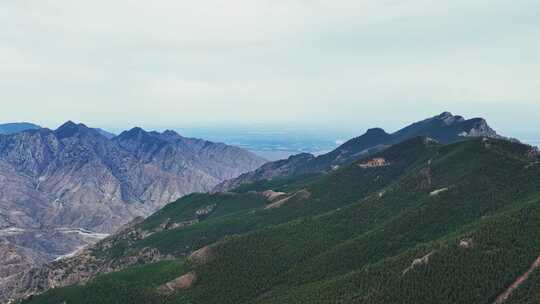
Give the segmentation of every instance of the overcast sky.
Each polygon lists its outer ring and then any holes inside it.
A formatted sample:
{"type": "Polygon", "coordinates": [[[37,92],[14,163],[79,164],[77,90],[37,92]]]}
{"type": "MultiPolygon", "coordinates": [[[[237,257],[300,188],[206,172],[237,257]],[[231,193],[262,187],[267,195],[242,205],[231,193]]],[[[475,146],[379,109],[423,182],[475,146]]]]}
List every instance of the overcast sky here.
{"type": "Polygon", "coordinates": [[[197,1],[169,0],[144,1],[136,0],[0,0],[0,121],[30,121],[53,127],[68,119],[108,128],[121,128],[139,125],[149,128],[252,124],[357,130],[372,126],[382,126],[390,131],[406,123],[448,110],[467,117],[484,116],[499,132],[517,136],[540,133],[540,0],[205,0],[197,1]]]}

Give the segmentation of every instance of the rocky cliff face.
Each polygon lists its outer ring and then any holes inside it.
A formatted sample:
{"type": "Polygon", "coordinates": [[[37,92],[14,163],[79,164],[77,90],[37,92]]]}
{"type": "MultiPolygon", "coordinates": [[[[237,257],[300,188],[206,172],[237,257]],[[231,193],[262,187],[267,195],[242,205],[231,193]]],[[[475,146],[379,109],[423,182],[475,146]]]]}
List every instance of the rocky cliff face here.
{"type": "MultiPolygon", "coordinates": [[[[21,267],[21,271],[17,272],[0,284],[0,300],[13,302],[17,299],[25,298],[31,295],[40,293],[47,289],[67,286],[77,283],[86,282],[99,274],[102,274],[120,270],[133,265],[149,263],[173,258],[172,256],[162,255],[156,248],[144,248],[135,255],[123,257],[114,261],[108,261],[99,258],[92,254],[90,250],[84,249],[79,252],[75,256],[39,266],[30,269],[21,267]]],[[[106,241],[101,246],[106,246],[110,242],[106,241]]],[[[27,265],[32,265],[31,263],[27,263],[27,265]]]]}
{"type": "Polygon", "coordinates": [[[481,118],[475,118],[467,120],[461,116],[453,115],[448,112],[444,112],[439,115],[414,123],[394,133],[390,134],[379,128],[370,129],[364,134],[348,141],[329,153],[315,157],[308,157],[301,155],[293,156],[288,159],[269,163],[254,171],[242,175],[232,180],[228,180],[215,187],[213,191],[218,192],[231,190],[243,184],[278,178],[285,178],[309,174],[319,174],[333,170],[366,156],[376,153],[392,145],[414,137],[420,136],[432,138],[444,144],[455,142],[471,137],[485,137],[503,139],[504,137],[499,135],[481,118]]]}
{"type": "Polygon", "coordinates": [[[16,268],[0,268],[0,282],[14,275],[14,270],[70,253],[107,235],[137,216],[146,216],[166,204],[188,193],[208,191],[218,183],[259,167],[266,161],[249,152],[238,148],[197,139],[185,138],[172,131],[159,132],[147,132],[137,127],[110,139],[97,130],[70,121],[55,130],[43,129],[29,130],[9,135],[0,135],[0,255],[21,256],[16,268]]]}

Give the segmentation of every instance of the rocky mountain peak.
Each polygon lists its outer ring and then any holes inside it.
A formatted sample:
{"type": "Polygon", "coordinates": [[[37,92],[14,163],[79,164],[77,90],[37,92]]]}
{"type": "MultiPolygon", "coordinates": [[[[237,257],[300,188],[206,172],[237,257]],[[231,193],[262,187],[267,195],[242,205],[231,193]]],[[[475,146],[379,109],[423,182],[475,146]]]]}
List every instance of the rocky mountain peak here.
{"type": "Polygon", "coordinates": [[[55,135],[60,139],[71,137],[77,134],[93,132],[97,133],[92,129],[81,123],[78,124],[70,120],[69,120],[59,127],[54,131],[55,135]]]}
{"type": "Polygon", "coordinates": [[[117,140],[122,141],[132,141],[139,142],[142,144],[147,144],[164,143],[168,142],[172,138],[180,138],[182,137],[173,131],[166,131],[162,133],[155,131],[147,131],[139,127],[135,127],[127,131],[122,132],[117,138],[117,140]]]}
{"type": "Polygon", "coordinates": [[[384,136],[389,134],[384,130],[385,129],[380,128],[371,128],[366,131],[365,135],[374,136],[384,136]]]}
{"type": "Polygon", "coordinates": [[[155,136],[159,138],[168,142],[172,142],[184,139],[181,135],[176,132],[172,130],[165,130],[165,131],[161,133],[157,133],[155,136]]]}
{"type": "Polygon", "coordinates": [[[80,126],[86,126],[83,124],[78,124],[72,121],[73,120],[69,120],[67,121],[59,127],[58,126],[57,130],[64,130],[78,128],[80,126]]]}
{"type": "Polygon", "coordinates": [[[390,135],[381,128],[370,128],[362,135],[358,137],[352,139],[346,142],[339,147],[337,149],[329,153],[340,154],[342,158],[344,153],[351,153],[353,154],[358,153],[371,146],[375,146],[390,136],[390,135]]]}
{"type": "Polygon", "coordinates": [[[451,125],[465,121],[464,117],[458,115],[454,115],[451,113],[446,111],[446,112],[441,113],[441,114],[434,117],[434,119],[439,120],[440,120],[446,125],[451,125]]]}
{"type": "Polygon", "coordinates": [[[314,155],[310,153],[304,153],[306,152],[302,153],[301,153],[294,155],[289,156],[288,160],[294,161],[306,159],[311,159],[315,157],[314,155]]]}
{"type": "Polygon", "coordinates": [[[436,116],[436,117],[440,119],[444,119],[449,117],[453,117],[453,114],[452,113],[448,111],[445,111],[440,114],[436,116]]]}
{"type": "Polygon", "coordinates": [[[134,127],[128,131],[124,131],[118,136],[115,139],[119,141],[128,141],[132,140],[137,141],[146,141],[153,137],[150,133],[139,127],[134,127]]]}
{"type": "Polygon", "coordinates": [[[120,136],[127,137],[137,137],[143,134],[144,134],[148,133],[143,129],[140,127],[134,127],[130,129],[130,130],[122,132],[120,135],[120,136]]]}
{"type": "Polygon", "coordinates": [[[170,129],[166,130],[161,134],[163,135],[171,137],[181,137],[181,135],[175,131],[173,130],[168,130],[170,129]]]}
{"type": "Polygon", "coordinates": [[[165,146],[170,143],[166,138],[162,138],[161,134],[154,131],[148,132],[143,129],[139,127],[135,127],[127,131],[122,132],[119,136],[116,137],[112,140],[117,143],[124,149],[136,153],[138,157],[144,158],[147,161],[153,158],[153,153],[158,151],[165,146]]]}
{"type": "Polygon", "coordinates": [[[461,134],[468,137],[481,137],[481,136],[493,138],[502,138],[502,136],[498,135],[495,130],[494,130],[490,127],[485,119],[481,118],[474,118],[469,121],[469,125],[468,128],[470,128],[464,132],[467,134],[461,134]]]}

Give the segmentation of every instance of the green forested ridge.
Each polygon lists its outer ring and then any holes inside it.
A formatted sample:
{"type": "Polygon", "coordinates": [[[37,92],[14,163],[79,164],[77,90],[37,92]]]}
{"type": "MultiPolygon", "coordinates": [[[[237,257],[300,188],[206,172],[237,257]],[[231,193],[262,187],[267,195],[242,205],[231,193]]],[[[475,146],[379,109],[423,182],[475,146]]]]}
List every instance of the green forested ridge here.
{"type": "Polygon", "coordinates": [[[122,271],[103,275],[84,285],[76,285],[58,289],[54,289],[53,292],[48,293],[42,298],[32,298],[27,301],[29,303],[53,303],[57,304],[66,301],[69,303],[83,303],[87,304],[106,303],[162,303],[162,301],[155,291],[158,286],[183,274],[184,268],[184,261],[180,259],[176,261],[167,261],[159,262],[147,265],[132,267],[122,271]]]}
{"type": "MultiPolygon", "coordinates": [[[[147,247],[157,248],[162,252],[180,256],[188,248],[192,250],[210,244],[213,258],[206,264],[167,262],[168,267],[146,266],[135,269],[153,276],[163,272],[163,279],[150,282],[141,274],[132,274],[128,283],[109,279],[135,270],[128,269],[115,274],[105,275],[84,286],[55,289],[32,299],[28,303],[58,303],[61,299],[71,303],[85,303],[82,296],[93,290],[102,303],[114,303],[107,288],[101,288],[99,284],[118,285],[124,290],[134,289],[132,302],[137,303],[492,303],[540,254],[540,171],[539,158],[528,146],[506,141],[478,139],[442,146],[425,139],[417,138],[389,148],[375,156],[384,158],[390,165],[363,169],[356,163],[321,177],[276,183],[278,188],[292,183],[291,194],[300,189],[306,189],[311,196],[294,198],[277,209],[263,210],[266,203],[260,195],[244,189],[236,194],[195,194],[171,204],[139,225],[145,228],[157,227],[165,218],[187,219],[195,210],[211,203],[217,205],[215,211],[199,223],[188,227],[163,231],[124,247],[118,245],[101,253],[121,255],[147,247]],[[167,297],[158,295],[155,288],[171,277],[188,271],[196,271],[198,279],[192,287],[167,297]],[[420,259],[415,266],[411,266],[415,259],[420,259]]],[[[538,273],[534,273],[507,303],[533,303],[538,291],[538,273]]]]}
{"type": "Polygon", "coordinates": [[[122,234],[118,237],[121,241],[115,242],[114,246],[103,249],[100,245],[95,247],[95,255],[108,256],[112,258],[128,255],[147,247],[159,249],[162,253],[180,255],[219,240],[227,235],[239,234],[290,221],[295,219],[324,213],[356,202],[382,189],[401,177],[401,174],[424,162],[435,152],[437,145],[425,145],[422,138],[401,144],[382,153],[394,165],[365,171],[357,166],[350,166],[314,180],[310,178],[303,181],[295,181],[295,190],[305,188],[310,194],[310,198],[294,197],[280,208],[266,210],[260,207],[265,203],[262,195],[250,192],[217,194],[193,194],[170,204],[137,226],[144,230],[154,229],[166,220],[181,221],[192,219],[195,211],[208,205],[216,204],[215,210],[206,218],[197,224],[179,229],[166,230],[154,234],[142,240],[135,240],[128,243],[122,234]]]}

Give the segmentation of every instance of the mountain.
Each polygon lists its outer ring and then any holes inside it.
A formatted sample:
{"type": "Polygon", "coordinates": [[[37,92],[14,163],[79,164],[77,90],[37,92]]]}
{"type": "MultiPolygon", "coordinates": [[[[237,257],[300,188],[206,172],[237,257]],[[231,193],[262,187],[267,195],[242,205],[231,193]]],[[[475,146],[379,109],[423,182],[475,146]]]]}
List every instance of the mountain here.
{"type": "Polygon", "coordinates": [[[20,132],[27,130],[39,129],[41,127],[35,124],[24,122],[20,122],[18,123],[10,123],[0,124],[0,134],[12,134],[20,132]]]}
{"type": "MultiPolygon", "coordinates": [[[[28,130],[33,130],[42,128],[41,126],[31,123],[23,122],[19,122],[21,123],[10,123],[0,124],[0,134],[4,134],[7,135],[16,133],[28,130]]],[[[100,128],[93,128],[102,135],[110,139],[116,136],[116,134],[107,131],[100,128]]]]}
{"type": "Polygon", "coordinates": [[[540,232],[540,156],[538,149],[516,142],[485,137],[471,138],[450,144],[443,144],[427,137],[414,137],[323,175],[245,185],[242,192],[191,194],[169,204],[146,219],[136,219],[117,233],[84,250],[79,255],[29,270],[8,290],[3,290],[4,297],[23,297],[43,293],[29,298],[22,303],[344,303],[495,303],[499,304],[536,303],[540,292],[540,242],[537,237],[540,232]]]}
{"type": "MultiPolygon", "coordinates": [[[[22,260],[35,261],[48,261],[70,253],[115,231],[135,217],[148,215],[170,202],[189,193],[207,191],[222,181],[258,167],[266,161],[240,148],[184,137],[170,130],[162,133],[149,132],[136,128],[109,139],[96,129],[69,121],[54,131],[44,128],[0,136],[0,240],[0,255],[8,251],[22,254],[32,252],[22,260]]],[[[1,278],[12,274],[8,272],[0,272],[1,278]]]]}
{"type": "Polygon", "coordinates": [[[116,134],[112,133],[100,128],[96,128],[94,129],[100,133],[100,134],[109,139],[115,138],[116,134]]]}
{"type": "Polygon", "coordinates": [[[417,136],[423,136],[432,138],[444,144],[460,141],[470,137],[504,138],[490,128],[486,121],[481,118],[477,118],[466,120],[461,116],[455,116],[448,112],[441,114],[410,125],[390,135],[380,128],[369,129],[364,135],[351,139],[329,153],[315,157],[309,154],[302,154],[293,156],[288,159],[269,163],[254,171],[246,173],[234,179],[225,181],[214,188],[214,192],[228,191],[241,185],[263,180],[282,178],[288,178],[298,176],[325,173],[364,157],[380,151],[389,146],[417,136]]]}

